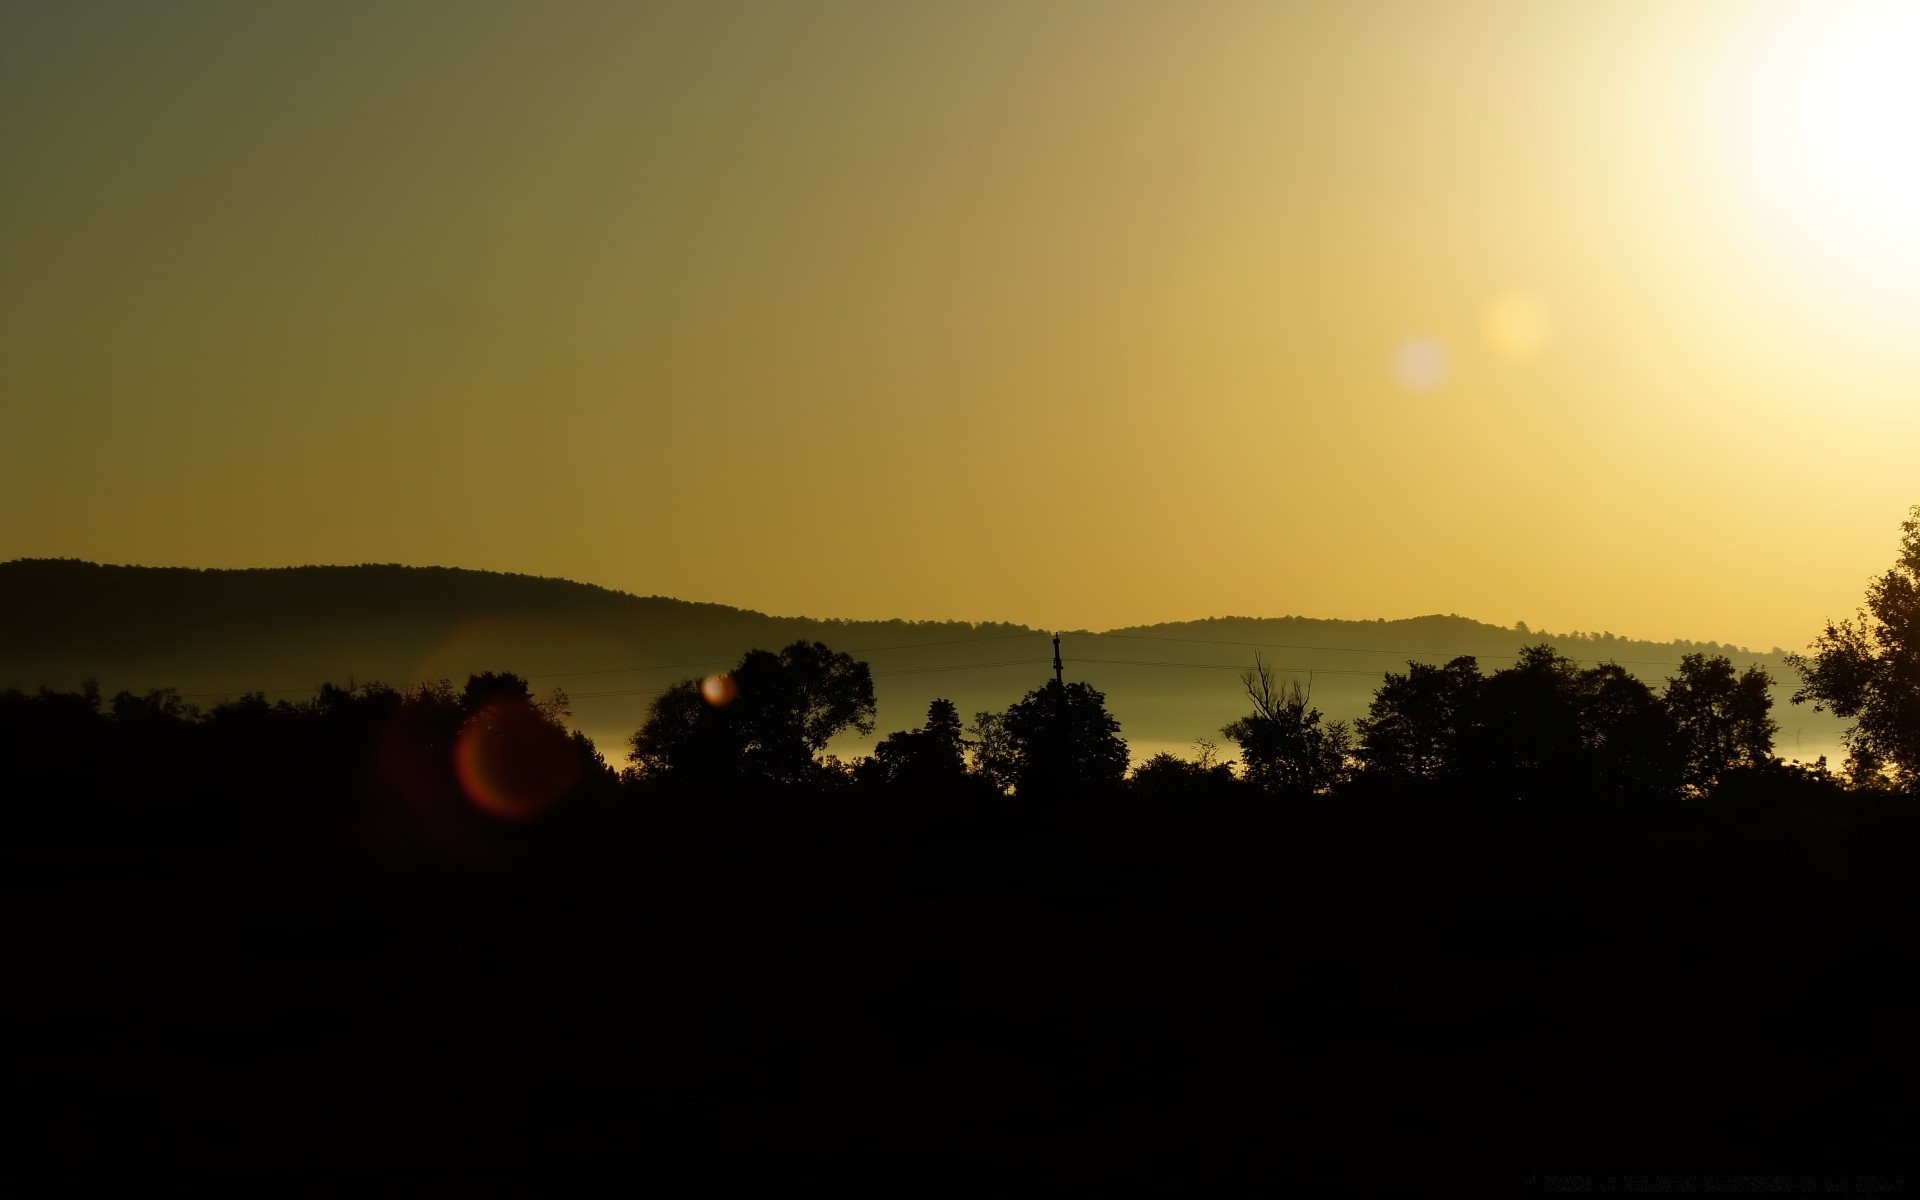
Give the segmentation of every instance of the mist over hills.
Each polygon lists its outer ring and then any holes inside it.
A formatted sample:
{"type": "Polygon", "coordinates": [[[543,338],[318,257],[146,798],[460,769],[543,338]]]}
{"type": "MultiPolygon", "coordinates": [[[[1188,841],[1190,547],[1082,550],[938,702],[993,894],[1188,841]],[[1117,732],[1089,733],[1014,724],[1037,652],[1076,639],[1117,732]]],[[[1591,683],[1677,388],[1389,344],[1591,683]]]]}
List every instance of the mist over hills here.
{"type": "MultiPolygon", "coordinates": [[[[497,669],[527,675],[537,691],[566,690],[579,728],[617,765],[655,693],[677,680],[726,669],[748,649],[816,639],[871,663],[878,701],[878,734],[919,724],[932,697],[950,697],[964,714],[1004,707],[1051,675],[1051,633],[1018,624],[947,621],[854,621],[777,616],[716,604],[634,595],[567,580],[454,568],[380,565],[213,569],[114,566],[65,559],[0,562],[0,687],[73,689],[92,678],[107,692],[172,687],[202,707],[257,690],[272,699],[308,697],[321,683],[382,682],[397,686],[497,669]]],[[[1760,664],[1774,676],[1780,752],[1789,756],[1834,755],[1842,722],[1786,703],[1793,677],[1778,648],[1764,653],[1710,642],[1651,642],[1598,634],[1552,634],[1438,615],[1398,620],[1229,617],[1061,634],[1066,675],[1102,689],[1137,758],[1211,737],[1246,708],[1237,677],[1257,653],[1312,689],[1313,702],[1333,720],[1361,716],[1386,671],[1473,654],[1489,672],[1506,665],[1521,646],[1546,642],[1584,662],[1617,661],[1656,686],[1688,652],[1723,653],[1737,665],[1760,664]]],[[[841,755],[861,754],[873,741],[863,738],[833,747],[841,755]]]]}

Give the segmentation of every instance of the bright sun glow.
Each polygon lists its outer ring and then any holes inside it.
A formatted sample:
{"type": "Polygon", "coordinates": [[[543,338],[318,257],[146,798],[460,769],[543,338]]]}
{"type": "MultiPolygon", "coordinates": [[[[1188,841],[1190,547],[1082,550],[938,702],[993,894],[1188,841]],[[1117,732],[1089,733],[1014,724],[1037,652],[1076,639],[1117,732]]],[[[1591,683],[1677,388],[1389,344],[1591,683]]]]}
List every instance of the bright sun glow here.
{"type": "Polygon", "coordinates": [[[1902,3],[1837,3],[1770,7],[1734,48],[1732,85],[1725,96],[1735,180],[1774,240],[1831,284],[1855,292],[1858,299],[1880,306],[1896,300],[1902,309],[1920,297],[1915,281],[1920,261],[1920,99],[1920,6],[1902,3]]]}

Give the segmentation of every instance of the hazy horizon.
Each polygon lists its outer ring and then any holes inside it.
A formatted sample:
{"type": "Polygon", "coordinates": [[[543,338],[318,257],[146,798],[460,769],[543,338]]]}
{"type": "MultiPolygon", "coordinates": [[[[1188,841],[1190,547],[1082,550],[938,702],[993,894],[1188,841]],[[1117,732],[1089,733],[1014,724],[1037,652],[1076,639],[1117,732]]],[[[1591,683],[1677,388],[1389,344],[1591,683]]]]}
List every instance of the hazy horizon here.
{"type": "MultiPolygon", "coordinates": [[[[870,753],[880,735],[918,725],[933,698],[951,699],[965,715],[999,710],[1052,674],[1048,629],[966,621],[945,625],[788,616],[666,597],[639,597],[579,581],[383,563],[236,571],[106,566],[56,561],[0,563],[0,687],[72,689],[93,678],[107,693],[173,688],[188,702],[212,707],[254,691],[296,703],[312,696],[320,683],[376,682],[405,690],[443,678],[457,685],[471,673],[503,670],[521,674],[543,693],[558,686],[572,699],[573,723],[617,762],[660,691],[678,679],[726,670],[746,651],[817,640],[873,665],[879,705],[875,735],[836,737],[831,750],[847,759],[870,753]]],[[[1134,763],[1164,750],[1190,757],[1196,738],[1216,739],[1247,703],[1238,676],[1259,654],[1283,676],[1302,682],[1331,721],[1363,716],[1387,672],[1471,655],[1491,672],[1511,663],[1523,646],[1549,643],[1583,666],[1614,660],[1655,687],[1678,670],[1686,653],[1722,653],[1771,673],[1782,756],[1839,758],[1841,721],[1786,702],[1799,681],[1775,650],[1742,648],[1709,638],[1647,643],[1593,631],[1520,630],[1447,613],[1395,620],[1293,616],[1217,616],[1120,632],[1061,629],[1066,678],[1097,686],[1121,721],[1134,763]]]]}
{"type": "Polygon", "coordinates": [[[834,612],[785,612],[766,606],[714,598],[632,590],[594,580],[518,571],[502,571],[449,563],[347,562],[217,566],[164,562],[97,562],[66,554],[62,556],[20,556],[0,562],[35,561],[66,561],[100,566],[163,570],[218,571],[281,570],[378,566],[500,574],[582,585],[641,599],[661,599],[724,607],[779,620],[846,622],[959,623],[979,626],[1013,625],[1043,633],[1095,635],[1149,627],[1223,621],[1263,621],[1300,620],[1333,622],[1392,623],[1431,617],[1458,618],[1497,628],[1552,638],[1568,638],[1599,634],[1636,642],[1714,644],[1758,655],[1801,651],[1804,647],[1780,644],[1762,646],[1740,643],[1699,631],[1647,636],[1604,627],[1589,629],[1557,629],[1522,620],[1499,622],[1472,613],[1446,612],[1434,609],[1392,615],[1297,612],[1217,612],[1129,622],[1100,627],[1084,624],[1048,625],[1015,617],[963,614],[933,615],[906,613],[852,616],[834,612]]]}

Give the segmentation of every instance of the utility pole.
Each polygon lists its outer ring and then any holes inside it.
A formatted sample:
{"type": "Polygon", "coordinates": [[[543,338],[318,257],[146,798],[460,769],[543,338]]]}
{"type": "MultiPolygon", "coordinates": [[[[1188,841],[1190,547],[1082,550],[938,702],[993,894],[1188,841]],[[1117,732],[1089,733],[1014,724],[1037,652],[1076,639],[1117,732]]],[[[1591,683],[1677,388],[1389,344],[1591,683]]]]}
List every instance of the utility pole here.
{"type": "Polygon", "coordinates": [[[1062,674],[1063,666],[1060,654],[1060,637],[1056,632],[1053,636],[1053,666],[1056,684],[1063,684],[1062,674]]]}

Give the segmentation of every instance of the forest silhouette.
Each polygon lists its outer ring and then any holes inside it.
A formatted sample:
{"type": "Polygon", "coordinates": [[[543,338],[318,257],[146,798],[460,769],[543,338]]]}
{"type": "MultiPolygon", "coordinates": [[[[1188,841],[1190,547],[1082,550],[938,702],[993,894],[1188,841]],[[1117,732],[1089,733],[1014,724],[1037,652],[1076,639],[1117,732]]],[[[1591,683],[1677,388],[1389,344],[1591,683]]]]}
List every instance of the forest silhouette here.
{"type": "MultiPolygon", "coordinates": [[[[235,570],[138,567],[43,559],[0,563],[0,688],[73,687],[92,677],[106,693],[170,688],[205,708],[260,690],[269,700],[311,698],[321,681],[379,680],[398,688],[510,667],[541,691],[563,686],[573,702],[572,724],[615,752],[644,719],[653,698],[685,675],[726,671],[748,650],[819,641],[871,664],[879,730],[916,726],[934,698],[952,699],[963,716],[1004,708],[1028,690],[1049,658],[1048,631],[1008,622],[834,620],[776,616],[719,605],[621,593],[565,580],[457,569],[372,565],[235,570]]],[[[1471,655],[1488,671],[1512,662],[1524,647],[1545,643],[1586,666],[1611,659],[1657,687],[1687,653],[1726,655],[1739,669],[1761,666],[1783,685],[1793,676],[1783,653],[1705,642],[1630,639],[1603,632],[1549,633],[1443,615],[1389,620],[1226,617],[1093,631],[1060,630],[1073,678],[1099,688],[1125,729],[1134,763],[1161,751],[1180,753],[1243,714],[1235,678],[1258,649],[1286,676],[1307,680],[1326,719],[1352,721],[1364,714],[1382,675],[1413,658],[1433,666],[1471,655]]],[[[1838,757],[1842,721],[1802,706],[1782,721],[1781,750],[1793,758],[1838,757]]],[[[830,750],[846,759],[871,752],[871,744],[848,732],[830,750]]]]}
{"type": "Polygon", "coordinates": [[[0,789],[17,962],[8,1047],[13,1088],[29,1112],[10,1177],[115,1189],[164,1175],[247,1192],[295,1176],[324,1191],[405,1179],[491,1194],[547,1194],[618,1172],[689,1194],[1382,1188],[1521,1183],[1536,1172],[1634,1169],[1755,1172],[1883,1168],[1902,1162],[1920,1111],[1913,890],[1920,733],[1920,507],[1858,617],[1828,625],[1799,658],[1797,699],[1854,721],[1843,770],[1782,760],[1767,671],[1692,652],[1660,683],[1538,643],[1491,670],[1469,655],[1383,673],[1363,717],[1335,721],[1257,652],[1236,685],[1244,712],[1186,758],[1161,752],[1136,765],[1102,691],[1056,673],[1004,708],[965,714],[945,697],[852,761],[829,753],[839,735],[876,728],[872,667],[819,639],[759,649],[662,690],[616,763],[570,724],[569,700],[505,669],[403,688],[344,679],[300,700],[254,694],[200,708],[175,691],[0,691],[0,789]]]}

